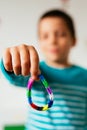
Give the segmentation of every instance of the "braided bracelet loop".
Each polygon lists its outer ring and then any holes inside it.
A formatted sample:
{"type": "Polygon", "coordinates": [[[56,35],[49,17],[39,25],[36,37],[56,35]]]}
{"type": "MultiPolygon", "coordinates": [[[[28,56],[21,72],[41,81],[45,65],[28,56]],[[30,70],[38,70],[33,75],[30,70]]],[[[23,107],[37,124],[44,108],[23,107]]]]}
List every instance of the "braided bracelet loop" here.
{"type": "Polygon", "coordinates": [[[34,81],[32,78],[29,79],[27,87],[27,91],[28,101],[32,108],[33,108],[39,111],[45,111],[49,109],[53,104],[53,94],[51,89],[48,84],[48,83],[42,74],[38,75],[38,76],[43,85],[46,89],[47,93],[49,94],[49,98],[48,103],[44,106],[38,106],[32,102],[32,99],[31,94],[32,96],[31,91],[34,81]]]}

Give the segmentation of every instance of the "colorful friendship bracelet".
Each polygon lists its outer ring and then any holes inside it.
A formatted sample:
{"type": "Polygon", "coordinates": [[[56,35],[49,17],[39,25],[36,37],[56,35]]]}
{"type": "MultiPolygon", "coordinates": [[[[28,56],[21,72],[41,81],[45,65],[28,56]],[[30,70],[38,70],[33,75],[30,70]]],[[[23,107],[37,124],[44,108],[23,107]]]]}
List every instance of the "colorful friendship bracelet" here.
{"type": "Polygon", "coordinates": [[[44,106],[41,106],[41,107],[34,104],[32,101],[31,94],[32,96],[31,91],[31,89],[34,82],[35,81],[31,78],[29,79],[27,87],[27,91],[28,101],[32,108],[33,108],[39,111],[43,111],[47,110],[52,106],[53,102],[53,94],[51,89],[48,84],[48,83],[42,74],[41,74],[37,76],[39,77],[39,78],[42,83],[46,89],[48,94],[49,94],[49,97],[48,104],[44,106]]]}

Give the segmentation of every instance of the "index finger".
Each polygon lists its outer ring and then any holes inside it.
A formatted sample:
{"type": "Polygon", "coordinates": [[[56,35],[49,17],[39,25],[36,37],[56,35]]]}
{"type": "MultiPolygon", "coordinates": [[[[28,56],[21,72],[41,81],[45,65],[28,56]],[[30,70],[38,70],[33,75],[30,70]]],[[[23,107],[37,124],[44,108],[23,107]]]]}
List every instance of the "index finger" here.
{"type": "Polygon", "coordinates": [[[38,79],[38,74],[40,73],[39,66],[39,58],[38,54],[36,50],[33,46],[29,46],[28,49],[29,49],[30,57],[30,72],[33,79],[36,80],[38,79]]]}

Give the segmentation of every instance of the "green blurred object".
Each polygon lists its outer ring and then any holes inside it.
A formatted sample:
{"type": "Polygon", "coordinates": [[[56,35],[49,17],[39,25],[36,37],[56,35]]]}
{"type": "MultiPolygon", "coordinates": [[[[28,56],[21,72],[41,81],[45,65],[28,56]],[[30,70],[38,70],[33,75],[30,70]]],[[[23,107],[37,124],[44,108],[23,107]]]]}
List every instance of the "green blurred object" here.
{"type": "Polygon", "coordinates": [[[24,125],[8,125],[4,127],[4,130],[24,130],[25,126],[24,128],[24,125]]]}

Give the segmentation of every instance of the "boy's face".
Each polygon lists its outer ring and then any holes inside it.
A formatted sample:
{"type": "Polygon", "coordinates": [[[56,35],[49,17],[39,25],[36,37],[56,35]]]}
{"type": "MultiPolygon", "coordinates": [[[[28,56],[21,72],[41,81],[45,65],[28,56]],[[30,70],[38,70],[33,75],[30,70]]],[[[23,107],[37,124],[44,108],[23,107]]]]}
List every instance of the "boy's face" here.
{"type": "Polygon", "coordinates": [[[38,34],[39,32],[39,37],[40,47],[42,51],[46,57],[47,60],[54,61],[62,62],[68,58],[68,55],[71,47],[74,46],[75,42],[74,38],[72,37],[68,28],[65,22],[62,18],[54,17],[47,17],[49,18],[45,18],[40,21],[39,25],[38,34]]]}

